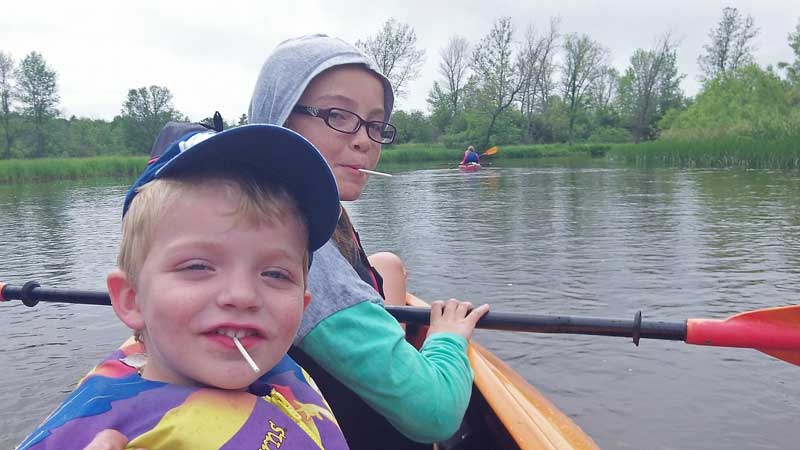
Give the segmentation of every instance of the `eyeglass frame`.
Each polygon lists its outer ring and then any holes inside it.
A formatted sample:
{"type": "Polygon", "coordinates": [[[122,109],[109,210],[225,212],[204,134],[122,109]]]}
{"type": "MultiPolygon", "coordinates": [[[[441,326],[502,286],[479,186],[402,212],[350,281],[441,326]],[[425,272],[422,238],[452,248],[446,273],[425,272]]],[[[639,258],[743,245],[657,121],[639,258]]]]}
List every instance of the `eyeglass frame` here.
{"type": "Polygon", "coordinates": [[[336,131],[347,134],[355,134],[360,130],[363,125],[367,124],[367,137],[374,142],[384,145],[391,144],[396,139],[397,129],[393,124],[382,121],[367,121],[354,112],[341,108],[336,107],[328,108],[320,108],[298,104],[293,107],[292,112],[301,114],[317,118],[322,119],[328,127],[336,131]],[[358,119],[358,123],[354,130],[346,131],[335,127],[330,124],[329,118],[332,111],[341,111],[352,115],[358,119]],[[382,128],[391,128],[394,132],[390,141],[386,142],[375,139],[370,134],[370,124],[377,124],[382,128]]]}

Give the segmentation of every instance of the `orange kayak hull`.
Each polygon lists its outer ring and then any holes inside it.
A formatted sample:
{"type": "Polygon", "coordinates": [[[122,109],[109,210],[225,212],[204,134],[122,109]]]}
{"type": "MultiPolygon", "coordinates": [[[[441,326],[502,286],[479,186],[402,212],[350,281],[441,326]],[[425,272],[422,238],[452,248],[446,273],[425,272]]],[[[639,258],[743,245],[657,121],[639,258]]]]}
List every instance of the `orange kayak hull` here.
{"type": "MultiPolygon", "coordinates": [[[[482,422],[490,424],[483,431],[490,436],[475,436],[491,448],[515,448],[523,450],[600,450],[595,442],[576,424],[514,370],[491,352],[471,340],[468,350],[468,357],[475,376],[473,395],[466,418],[479,417],[482,422]]],[[[429,306],[425,302],[409,293],[406,298],[406,303],[410,306],[429,306]]],[[[476,434],[481,431],[473,427],[476,434]]],[[[418,334],[425,330],[417,330],[418,334]]]]}

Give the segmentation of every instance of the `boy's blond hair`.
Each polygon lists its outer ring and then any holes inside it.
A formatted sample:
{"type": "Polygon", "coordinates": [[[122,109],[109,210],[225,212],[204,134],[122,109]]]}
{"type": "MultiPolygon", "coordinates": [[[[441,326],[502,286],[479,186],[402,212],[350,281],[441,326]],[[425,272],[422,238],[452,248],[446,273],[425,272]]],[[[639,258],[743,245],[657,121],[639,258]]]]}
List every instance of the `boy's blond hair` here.
{"type": "MultiPolygon", "coordinates": [[[[122,237],[117,258],[117,264],[135,287],[139,281],[139,272],[153,242],[153,234],[159,219],[176,201],[180,201],[181,194],[204,185],[213,185],[228,190],[228,195],[238,195],[240,202],[232,214],[241,220],[246,220],[255,225],[283,219],[287,217],[294,217],[300,225],[302,233],[308,234],[308,226],[302,216],[293,197],[281,186],[262,181],[257,181],[252,177],[234,172],[222,174],[216,171],[212,174],[196,173],[182,177],[156,179],[141,187],[122,220],[122,237]]],[[[309,253],[307,247],[303,255],[303,287],[308,286],[308,265],[309,253]]],[[[137,341],[141,341],[141,332],[137,329],[134,335],[137,341]]]]}
{"type": "MultiPolygon", "coordinates": [[[[159,219],[176,201],[180,201],[181,194],[204,185],[213,185],[228,190],[228,195],[239,195],[239,204],[232,214],[241,220],[246,220],[254,225],[294,217],[300,225],[302,233],[308,235],[308,227],[293,197],[281,186],[271,184],[237,172],[221,173],[217,170],[210,174],[194,173],[186,176],[153,180],[140,188],[123,218],[121,243],[117,261],[118,266],[126,275],[133,286],[137,286],[139,273],[153,241],[155,229],[159,219]]],[[[309,251],[306,247],[303,260],[303,286],[307,288],[307,277],[309,266],[309,251]]],[[[134,330],[135,341],[142,342],[141,330],[134,330]]]]}

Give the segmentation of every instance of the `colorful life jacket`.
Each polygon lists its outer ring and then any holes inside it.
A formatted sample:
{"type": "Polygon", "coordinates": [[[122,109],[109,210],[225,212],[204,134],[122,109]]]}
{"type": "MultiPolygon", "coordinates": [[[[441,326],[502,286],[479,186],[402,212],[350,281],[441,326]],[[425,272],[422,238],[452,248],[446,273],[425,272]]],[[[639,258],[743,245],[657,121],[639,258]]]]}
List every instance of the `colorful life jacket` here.
{"type": "Polygon", "coordinates": [[[128,448],[167,449],[281,449],[348,449],[344,437],[327,403],[308,374],[287,355],[274,368],[260,378],[246,391],[234,391],[186,386],[145,380],[137,372],[137,360],[143,361],[142,345],[130,340],[91,371],[81,382],[76,390],[19,446],[17,450],[64,449],[82,450],[100,430],[116,429],[129,438],[128,448]]]}

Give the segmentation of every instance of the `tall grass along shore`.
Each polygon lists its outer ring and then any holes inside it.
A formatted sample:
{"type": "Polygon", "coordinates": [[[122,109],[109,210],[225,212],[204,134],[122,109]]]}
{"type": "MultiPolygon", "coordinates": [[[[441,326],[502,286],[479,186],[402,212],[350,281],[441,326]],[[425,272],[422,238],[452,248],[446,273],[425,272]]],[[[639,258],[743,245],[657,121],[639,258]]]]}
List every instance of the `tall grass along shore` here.
{"type": "Polygon", "coordinates": [[[5,184],[33,181],[42,181],[64,179],[76,179],[109,176],[134,176],[140,173],[146,165],[148,157],[144,156],[104,156],[102,157],[80,158],[68,158],[16,159],[0,161],[0,183],[5,184]]]}
{"type": "MultiPolygon", "coordinates": [[[[712,139],[664,139],[636,144],[549,144],[500,146],[501,151],[485,160],[526,159],[556,157],[606,157],[629,164],[680,167],[734,167],[758,169],[800,169],[800,133],[792,133],[784,136],[765,140],[746,137],[719,137],[712,139]]],[[[0,183],[4,184],[65,179],[76,179],[115,176],[136,176],[146,166],[147,156],[104,156],[86,158],[28,159],[0,160],[0,183]]],[[[409,143],[386,147],[382,153],[381,164],[393,165],[397,164],[449,162],[460,161],[464,150],[448,148],[441,144],[421,144],[409,143]]]]}
{"type": "Polygon", "coordinates": [[[800,169],[800,132],[768,139],[759,139],[739,136],[723,137],[705,140],[697,139],[664,139],[636,144],[620,144],[611,146],[609,157],[637,165],[647,165],[681,167],[734,167],[752,169],[800,169]]]}
{"type": "MultiPolygon", "coordinates": [[[[7,184],[24,182],[116,176],[136,176],[146,166],[147,156],[104,156],[85,158],[52,158],[0,160],[0,183],[7,184]]],[[[426,162],[459,161],[463,155],[463,150],[446,148],[440,144],[403,144],[392,146],[387,146],[382,153],[381,164],[401,164],[426,162]]],[[[607,146],[569,146],[565,144],[554,144],[550,145],[518,145],[502,147],[501,153],[490,158],[530,158],[587,155],[600,150],[605,153],[607,146]]]]}

